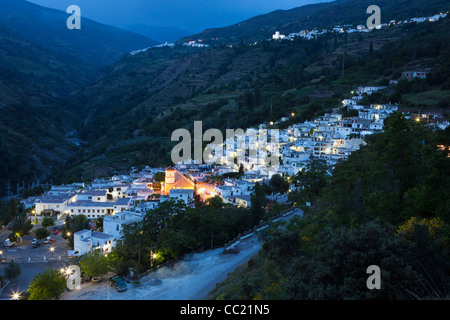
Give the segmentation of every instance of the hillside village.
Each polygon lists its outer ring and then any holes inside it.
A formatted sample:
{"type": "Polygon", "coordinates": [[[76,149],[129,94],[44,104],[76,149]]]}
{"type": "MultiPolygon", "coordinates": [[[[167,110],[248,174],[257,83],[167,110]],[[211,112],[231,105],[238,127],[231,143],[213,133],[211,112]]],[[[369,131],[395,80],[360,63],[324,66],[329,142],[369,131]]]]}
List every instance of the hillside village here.
{"type": "MultiPolygon", "coordinates": [[[[412,23],[435,22],[447,17],[448,12],[440,12],[440,13],[427,17],[416,17],[404,20],[392,20],[388,23],[383,23],[374,27],[368,27],[364,25],[336,25],[330,28],[322,29],[316,28],[309,30],[302,30],[297,32],[293,32],[286,35],[282,34],[278,31],[273,34],[271,39],[266,39],[275,41],[280,40],[288,40],[293,41],[295,38],[300,37],[308,40],[315,39],[319,36],[331,33],[366,33],[371,32],[375,29],[378,30],[392,26],[412,23]]],[[[130,55],[134,55],[145,52],[150,49],[156,48],[167,47],[173,48],[178,45],[191,47],[204,48],[208,48],[211,46],[206,43],[209,39],[200,39],[196,40],[192,40],[187,42],[177,42],[165,43],[130,52],[130,55]]],[[[211,38],[210,40],[216,41],[220,39],[217,38],[211,38]]],[[[256,46],[257,42],[254,43],[256,46]]],[[[229,46],[232,47],[231,43],[229,46]]]]}
{"type": "MultiPolygon", "coordinates": [[[[74,234],[74,250],[69,250],[67,255],[81,255],[96,249],[106,253],[110,252],[122,235],[122,230],[125,225],[142,221],[148,212],[167,200],[179,200],[188,206],[195,206],[196,201],[206,202],[212,197],[220,197],[224,203],[239,207],[250,208],[255,182],[268,183],[274,174],[278,174],[289,182],[291,178],[303,170],[315,159],[322,159],[330,169],[366,144],[365,137],[382,131],[385,119],[394,112],[399,111],[399,104],[361,104],[364,98],[388,87],[385,86],[360,86],[351,91],[340,106],[314,120],[293,124],[285,128],[284,123],[296,114],[287,114],[276,122],[263,123],[253,128],[247,128],[245,135],[231,137],[225,140],[221,148],[225,153],[214,153],[212,164],[199,164],[191,159],[177,163],[174,167],[162,168],[145,167],[142,171],[134,168],[127,174],[114,176],[85,183],[73,183],[69,185],[54,185],[42,196],[30,197],[22,201],[25,208],[32,208],[31,214],[35,219],[47,214],[55,216],[61,222],[66,218],[84,214],[90,222],[102,217],[103,221],[102,231],[84,229],[74,234]],[[258,149],[258,144],[249,139],[249,135],[256,134],[277,128],[277,140],[269,141],[263,150],[258,149]],[[268,153],[279,160],[278,166],[269,166],[263,157],[268,153]],[[247,151],[251,148],[259,150],[254,154],[247,151]],[[279,124],[285,129],[278,129],[279,124]]],[[[331,32],[343,33],[370,32],[374,29],[361,25],[356,26],[347,25],[321,30],[303,30],[286,36],[277,31],[270,40],[293,40],[297,37],[308,39],[314,39],[323,34],[331,32]]],[[[444,130],[449,124],[446,118],[440,115],[426,112],[414,113],[404,112],[405,117],[444,130]]],[[[446,17],[448,13],[440,13],[430,17],[413,18],[402,21],[393,21],[374,27],[380,29],[394,25],[410,23],[434,22],[446,17]]],[[[400,79],[410,80],[427,77],[429,70],[410,70],[402,73],[400,79]]],[[[158,47],[174,47],[180,43],[165,43],[129,53],[133,55],[158,47]]],[[[270,200],[280,203],[288,203],[287,194],[275,194],[270,196],[270,200]]],[[[185,42],[180,45],[194,47],[209,47],[203,40],[185,42]]],[[[294,190],[298,187],[290,182],[288,193],[294,190]]],[[[390,85],[397,85],[397,80],[391,80],[390,85]]],[[[214,149],[213,143],[207,146],[214,149]]]]}
{"type": "Polygon", "coordinates": [[[297,37],[301,37],[309,40],[314,39],[318,36],[326,34],[330,32],[345,33],[352,33],[361,32],[365,33],[373,31],[374,29],[379,30],[388,27],[403,24],[414,23],[431,22],[435,22],[443,18],[447,17],[448,12],[444,13],[440,13],[429,17],[416,17],[405,20],[400,21],[392,20],[388,23],[383,23],[374,27],[368,27],[364,25],[356,25],[358,26],[350,25],[337,25],[330,29],[322,29],[320,30],[316,28],[311,30],[302,30],[299,32],[290,33],[288,36],[282,34],[278,31],[272,36],[272,40],[293,40],[297,37]]]}
{"type": "MultiPolygon", "coordinates": [[[[339,107],[314,120],[291,125],[285,129],[280,129],[278,142],[267,143],[267,150],[280,158],[279,166],[274,169],[256,156],[251,156],[238,147],[244,141],[249,148],[249,142],[245,136],[237,136],[224,141],[224,147],[229,144],[235,147],[235,154],[241,152],[242,157],[235,163],[233,157],[226,157],[228,149],[222,155],[214,154],[215,164],[195,164],[193,160],[181,162],[172,167],[164,168],[155,168],[147,167],[141,170],[133,168],[129,174],[112,176],[106,179],[97,179],[89,183],[74,183],[69,185],[53,186],[42,196],[30,197],[22,201],[26,208],[33,208],[32,215],[38,217],[48,213],[52,214],[62,221],[68,216],[84,215],[92,221],[103,217],[103,231],[87,230],[78,231],[74,235],[74,250],[69,250],[69,255],[80,255],[95,249],[110,252],[120,237],[124,225],[142,221],[148,211],[171,199],[183,201],[187,206],[195,206],[195,200],[205,202],[212,197],[219,196],[225,203],[244,208],[251,207],[251,197],[255,182],[268,183],[273,174],[278,174],[288,181],[315,159],[323,159],[331,169],[338,161],[345,160],[350,154],[366,144],[363,137],[382,131],[384,120],[392,113],[398,111],[399,106],[394,104],[379,104],[361,105],[361,99],[386,87],[356,87],[339,107]],[[353,110],[355,116],[343,117],[343,110],[353,110]],[[233,173],[242,172],[237,178],[232,178],[233,173]],[[221,176],[229,173],[229,177],[221,176]]],[[[430,113],[404,113],[405,117],[440,129],[444,129],[450,124],[443,116],[430,113]]],[[[255,128],[248,128],[247,132],[277,127],[294,115],[290,114],[274,123],[264,123],[255,128]]],[[[275,194],[269,199],[281,203],[287,203],[287,195],[275,194]]],[[[291,183],[288,192],[295,190],[296,186],[291,183]]]]}

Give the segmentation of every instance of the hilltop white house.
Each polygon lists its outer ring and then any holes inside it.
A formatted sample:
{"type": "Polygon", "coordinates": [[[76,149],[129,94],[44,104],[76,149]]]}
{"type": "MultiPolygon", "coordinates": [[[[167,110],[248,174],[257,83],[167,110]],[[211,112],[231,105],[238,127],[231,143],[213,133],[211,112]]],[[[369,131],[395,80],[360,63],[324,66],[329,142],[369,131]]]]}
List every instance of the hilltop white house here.
{"type": "Polygon", "coordinates": [[[112,236],[102,232],[94,231],[85,229],[74,233],[74,251],[76,255],[82,255],[90,252],[94,250],[98,250],[104,253],[109,253],[115,245],[115,238],[112,236]]]}

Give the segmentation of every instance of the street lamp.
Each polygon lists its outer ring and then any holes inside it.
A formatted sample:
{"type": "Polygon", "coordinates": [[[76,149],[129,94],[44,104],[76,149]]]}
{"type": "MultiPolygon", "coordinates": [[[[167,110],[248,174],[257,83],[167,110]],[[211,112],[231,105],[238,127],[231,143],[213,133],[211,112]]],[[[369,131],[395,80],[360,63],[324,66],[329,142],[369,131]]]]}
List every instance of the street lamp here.
{"type": "Polygon", "coordinates": [[[151,251],[151,255],[150,253],[151,261],[151,267],[153,267],[153,259],[154,261],[157,257],[157,254],[155,253],[153,253],[152,249],[151,251]]]}
{"type": "Polygon", "coordinates": [[[55,248],[54,247],[50,247],[50,250],[52,254],[52,258],[54,253],[55,248]]]}
{"type": "Polygon", "coordinates": [[[2,262],[3,258],[2,254],[3,256],[3,251],[0,250],[0,265],[2,262]]]}
{"type": "Polygon", "coordinates": [[[20,296],[21,295],[17,292],[14,292],[14,290],[12,296],[11,300],[19,300],[20,296]]]}

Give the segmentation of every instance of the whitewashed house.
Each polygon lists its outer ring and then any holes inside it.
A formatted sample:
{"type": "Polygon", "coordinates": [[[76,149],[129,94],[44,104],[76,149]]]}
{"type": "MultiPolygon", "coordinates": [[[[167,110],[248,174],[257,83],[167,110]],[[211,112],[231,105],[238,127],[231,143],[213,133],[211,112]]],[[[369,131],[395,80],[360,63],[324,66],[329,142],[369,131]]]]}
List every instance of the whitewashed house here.
{"type": "Polygon", "coordinates": [[[120,212],[113,215],[108,216],[103,219],[103,232],[119,240],[123,235],[122,231],[123,231],[124,226],[129,224],[141,222],[145,216],[145,212],[127,211],[123,211],[125,212],[120,212]]]}
{"type": "Polygon", "coordinates": [[[103,232],[100,232],[85,229],[74,233],[74,250],[77,255],[82,255],[90,252],[94,250],[98,250],[106,254],[110,252],[115,245],[116,242],[114,237],[103,232]]]}
{"type": "Polygon", "coordinates": [[[192,205],[194,200],[194,190],[190,189],[171,189],[170,191],[169,198],[177,199],[182,201],[187,205],[192,205]]]}

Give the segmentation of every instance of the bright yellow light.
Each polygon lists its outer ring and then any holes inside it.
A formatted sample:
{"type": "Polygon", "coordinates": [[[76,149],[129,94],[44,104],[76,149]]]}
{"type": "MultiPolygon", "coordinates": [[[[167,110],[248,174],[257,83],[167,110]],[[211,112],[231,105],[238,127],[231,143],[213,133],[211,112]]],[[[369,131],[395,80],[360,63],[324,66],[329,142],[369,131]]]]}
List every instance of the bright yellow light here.
{"type": "Polygon", "coordinates": [[[420,118],[417,117],[416,120],[418,123],[420,120],[420,118]]]}
{"type": "Polygon", "coordinates": [[[295,115],[295,113],[291,113],[291,116],[294,117],[295,115]]]}
{"type": "Polygon", "coordinates": [[[152,256],[153,259],[156,259],[157,257],[156,253],[155,255],[154,253],[152,256]]]}

